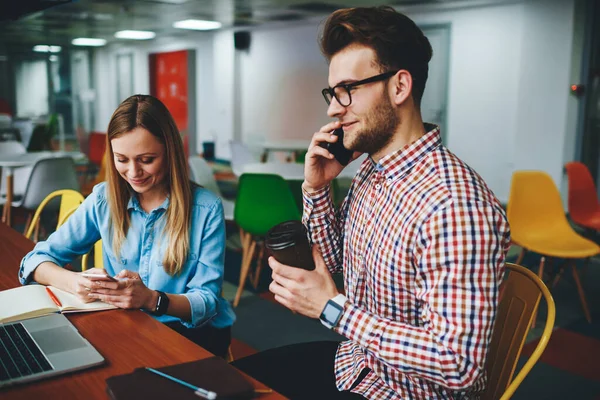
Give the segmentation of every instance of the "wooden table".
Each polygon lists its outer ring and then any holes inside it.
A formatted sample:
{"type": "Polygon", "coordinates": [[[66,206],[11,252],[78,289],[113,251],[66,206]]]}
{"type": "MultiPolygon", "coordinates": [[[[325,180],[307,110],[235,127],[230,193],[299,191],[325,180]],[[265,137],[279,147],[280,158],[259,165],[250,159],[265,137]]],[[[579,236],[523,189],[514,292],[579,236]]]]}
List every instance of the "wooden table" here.
{"type": "MultiPolygon", "coordinates": [[[[88,313],[65,314],[86,339],[105,357],[106,363],[100,366],[66,375],[8,388],[0,389],[0,396],[3,400],[14,399],[107,399],[105,381],[108,377],[131,372],[136,368],[148,366],[156,368],[210,357],[212,354],[139,310],[113,310],[88,313]]],[[[0,253],[2,257],[0,268],[0,291],[21,285],[17,280],[18,267],[22,258],[35,244],[16,231],[4,224],[0,224],[0,253]]],[[[258,395],[257,399],[283,399],[284,397],[275,392],[258,395]]],[[[256,389],[267,389],[263,384],[249,377],[256,389]]]]}

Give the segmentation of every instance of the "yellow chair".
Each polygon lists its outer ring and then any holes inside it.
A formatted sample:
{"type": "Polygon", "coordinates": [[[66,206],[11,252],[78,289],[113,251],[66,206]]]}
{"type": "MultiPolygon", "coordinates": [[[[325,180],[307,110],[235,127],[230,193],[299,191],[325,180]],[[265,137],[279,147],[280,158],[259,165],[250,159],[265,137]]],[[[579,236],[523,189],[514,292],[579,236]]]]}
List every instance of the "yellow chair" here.
{"type": "Polygon", "coordinates": [[[488,379],[487,387],[482,399],[487,400],[506,400],[510,398],[539,359],[546,347],[552,333],[555,319],[555,304],[549,291],[541,279],[528,269],[516,264],[506,263],[506,267],[509,272],[500,289],[500,301],[485,368],[488,379]],[[536,313],[542,295],[547,303],[547,316],[543,332],[533,352],[514,379],[513,377],[526,337],[536,313]]]}
{"type": "MultiPolygon", "coordinates": [[[[103,259],[102,244],[102,240],[98,240],[94,245],[94,263],[93,268],[104,268],[103,259]]],[[[88,266],[89,253],[82,256],[82,271],[88,270],[88,266]]]]}
{"type": "Polygon", "coordinates": [[[58,197],[61,198],[59,211],[57,228],[61,225],[72,212],[83,202],[84,198],[79,192],[71,189],[60,189],[62,190],[57,190],[47,195],[37,208],[33,216],[29,222],[28,227],[25,232],[25,236],[30,239],[35,229],[37,237],[37,232],[39,228],[39,222],[41,213],[50,201],[58,197]]]}
{"type": "MultiPolygon", "coordinates": [[[[549,175],[541,171],[517,171],[513,173],[507,212],[513,242],[523,248],[516,263],[520,264],[526,252],[531,251],[542,255],[537,275],[542,279],[546,262],[551,263],[549,257],[564,259],[571,268],[574,281],[577,288],[581,304],[587,320],[591,323],[591,317],[585,296],[576,267],[575,260],[580,259],[586,259],[600,253],[600,246],[576,233],[567,220],[559,192],[549,175]]],[[[563,266],[552,282],[552,287],[556,284],[565,266],[563,266]]]]}

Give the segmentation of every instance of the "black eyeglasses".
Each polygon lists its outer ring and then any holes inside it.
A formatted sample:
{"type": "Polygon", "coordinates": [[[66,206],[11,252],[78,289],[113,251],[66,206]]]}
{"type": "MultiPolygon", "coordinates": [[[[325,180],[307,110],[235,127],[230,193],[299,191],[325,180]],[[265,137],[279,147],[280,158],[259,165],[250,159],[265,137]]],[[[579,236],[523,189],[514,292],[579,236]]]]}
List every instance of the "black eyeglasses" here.
{"type": "Polygon", "coordinates": [[[360,85],[381,81],[389,78],[399,71],[389,71],[384,73],[352,83],[346,84],[339,84],[332,88],[330,87],[322,89],[322,94],[328,105],[329,105],[334,97],[341,106],[348,107],[352,103],[351,90],[360,85]]]}

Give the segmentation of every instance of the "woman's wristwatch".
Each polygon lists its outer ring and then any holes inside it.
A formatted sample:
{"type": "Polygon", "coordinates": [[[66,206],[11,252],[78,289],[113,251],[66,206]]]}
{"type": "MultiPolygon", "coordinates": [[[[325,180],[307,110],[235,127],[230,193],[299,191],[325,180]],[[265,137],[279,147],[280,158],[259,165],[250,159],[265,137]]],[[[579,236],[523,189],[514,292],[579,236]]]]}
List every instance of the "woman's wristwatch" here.
{"type": "Polygon", "coordinates": [[[155,316],[161,316],[163,315],[167,312],[169,304],[169,299],[168,297],[165,293],[161,291],[157,291],[158,295],[158,298],[157,303],[155,309],[150,311],[151,314],[155,316]]]}

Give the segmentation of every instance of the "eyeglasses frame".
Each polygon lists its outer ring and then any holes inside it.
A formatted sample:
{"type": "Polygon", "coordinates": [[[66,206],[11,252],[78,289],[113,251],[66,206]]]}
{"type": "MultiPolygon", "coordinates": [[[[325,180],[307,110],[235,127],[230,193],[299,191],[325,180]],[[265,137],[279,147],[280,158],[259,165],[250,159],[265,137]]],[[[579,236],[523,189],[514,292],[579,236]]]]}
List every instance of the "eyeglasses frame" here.
{"type": "Polygon", "coordinates": [[[323,88],[321,92],[327,104],[330,105],[331,102],[328,96],[332,99],[335,98],[338,103],[343,107],[349,107],[352,103],[352,96],[350,90],[358,86],[364,85],[370,83],[381,81],[388,79],[397,73],[399,70],[394,71],[389,71],[358,81],[346,84],[342,83],[332,87],[323,88]],[[349,102],[345,105],[340,102],[335,92],[335,88],[344,88],[348,94],[349,102]]]}

